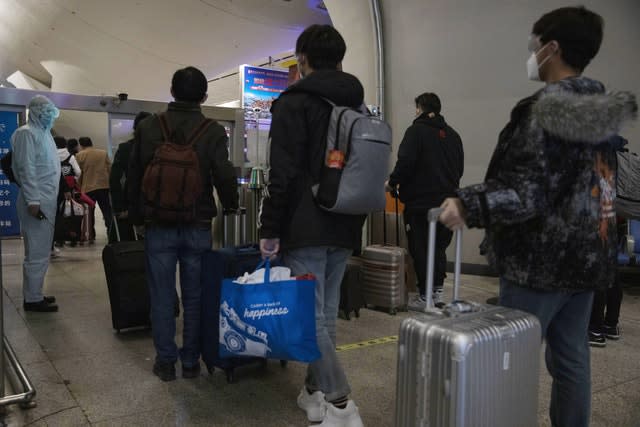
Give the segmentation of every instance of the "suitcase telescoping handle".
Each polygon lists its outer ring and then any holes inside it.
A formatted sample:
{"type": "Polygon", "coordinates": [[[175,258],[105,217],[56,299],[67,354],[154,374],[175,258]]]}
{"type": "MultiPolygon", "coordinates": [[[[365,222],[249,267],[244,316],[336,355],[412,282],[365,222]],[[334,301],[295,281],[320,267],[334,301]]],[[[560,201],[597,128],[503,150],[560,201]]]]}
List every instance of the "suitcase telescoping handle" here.
{"type": "MultiPolygon", "coordinates": [[[[398,192],[394,189],[390,193],[392,197],[395,201],[395,228],[396,246],[400,247],[399,224],[399,196],[398,192]]],[[[387,236],[386,215],[386,209],[382,211],[383,227],[383,244],[386,245],[388,244],[387,236]]]]}
{"type": "MultiPolygon", "coordinates": [[[[114,211],[112,209],[112,222],[111,224],[114,228],[116,235],[117,242],[121,242],[121,237],[118,223],[118,219],[114,211]]],[[[134,240],[137,241],[138,239],[137,233],[134,225],[131,225],[133,230],[133,232],[134,240]]],[[[113,206],[111,194],[110,192],[108,196],[110,206],[114,207],[113,206]]],[[[107,230],[108,234],[110,233],[110,230],[107,230]]]]}
{"type": "MultiPolygon", "coordinates": [[[[112,216],[112,225],[114,228],[116,235],[116,240],[117,242],[121,242],[121,237],[118,223],[118,219],[114,212],[112,216]]],[[[133,231],[133,236],[135,241],[139,241],[135,226],[132,225],[133,231]]]]}
{"type": "MultiPolygon", "coordinates": [[[[428,211],[428,219],[429,233],[427,259],[427,281],[426,298],[425,313],[433,308],[433,296],[434,274],[435,253],[436,235],[436,228],[439,215],[443,212],[444,208],[433,208],[428,211]]],[[[462,229],[458,229],[455,233],[455,251],[454,274],[453,301],[459,301],[459,295],[461,267],[462,229]]]]}

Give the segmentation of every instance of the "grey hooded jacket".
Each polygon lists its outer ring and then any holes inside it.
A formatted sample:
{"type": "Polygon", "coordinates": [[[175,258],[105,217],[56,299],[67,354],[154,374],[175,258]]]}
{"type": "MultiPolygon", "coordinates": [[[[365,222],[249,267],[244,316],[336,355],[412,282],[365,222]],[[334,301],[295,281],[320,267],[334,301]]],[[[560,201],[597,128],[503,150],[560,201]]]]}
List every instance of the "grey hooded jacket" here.
{"type": "Polygon", "coordinates": [[[623,124],[636,116],[637,108],[635,97],[629,93],[606,94],[602,83],[583,77],[574,77],[550,84],[536,94],[519,102],[512,111],[510,121],[502,131],[483,183],[460,189],[458,194],[467,211],[467,226],[487,229],[481,249],[500,276],[519,286],[541,289],[569,290],[605,288],[613,281],[617,241],[615,221],[615,152],[609,141],[618,132],[623,124]]]}

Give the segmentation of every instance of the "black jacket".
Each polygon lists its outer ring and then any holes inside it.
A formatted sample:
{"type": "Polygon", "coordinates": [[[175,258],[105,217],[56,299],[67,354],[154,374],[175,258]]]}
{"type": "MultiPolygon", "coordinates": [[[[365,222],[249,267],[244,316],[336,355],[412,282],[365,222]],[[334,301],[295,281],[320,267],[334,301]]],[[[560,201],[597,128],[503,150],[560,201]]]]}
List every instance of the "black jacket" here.
{"type": "MultiPolygon", "coordinates": [[[[198,156],[204,190],[198,202],[198,220],[210,222],[217,213],[213,193],[214,185],[224,209],[238,209],[237,178],[232,164],[229,160],[229,155],[227,147],[227,137],[225,128],[214,122],[198,140],[195,145],[198,156]]],[[[145,119],[138,124],[135,134],[135,140],[131,155],[127,177],[129,216],[135,223],[140,224],[144,219],[142,212],[142,180],[146,168],[153,158],[156,150],[164,141],[157,114],[145,119]]],[[[176,102],[170,102],[167,111],[167,118],[171,132],[181,133],[184,139],[196,128],[203,119],[199,104],[176,102]]]]}
{"type": "Polygon", "coordinates": [[[272,112],[269,184],[268,193],[263,202],[260,220],[260,238],[281,238],[281,248],[286,249],[324,245],[356,249],[361,247],[361,235],[364,216],[343,215],[326,212],[317,207],[312,195],[311,186],[319,181],[320,172],[325,159],[326,138],[331,106],[320,97],[326,97],[339,106],[359,107],[363,104],[364,89],[356,77],[340,71],[321,70],[312,73],[289,88],[273,103],[272,112]]]}
{"type": "Polygon", "coordinates": [[[110,174],[109,182],[112,206],[114,212],[119,213],[128,210],[127,193],[127,174],[131,151],[135,140],[134,139],[124,142],[119,145],[114,157],[110,174]]]}
{"type": "Polygon", "coordinates": [[[438,114],[430,118],[424,113],[415,119],[413,123],[406,131],[398,151],[398,160],[389,180],[390,186],[400,185],[400,199],[406,206],[407,211],[413,213],[426,213],[430,208],[439,206],[448,197],[454,197],[464,170],[464,156],[462,143],[459,134],[447,124],[442,116],[438,114]]]}

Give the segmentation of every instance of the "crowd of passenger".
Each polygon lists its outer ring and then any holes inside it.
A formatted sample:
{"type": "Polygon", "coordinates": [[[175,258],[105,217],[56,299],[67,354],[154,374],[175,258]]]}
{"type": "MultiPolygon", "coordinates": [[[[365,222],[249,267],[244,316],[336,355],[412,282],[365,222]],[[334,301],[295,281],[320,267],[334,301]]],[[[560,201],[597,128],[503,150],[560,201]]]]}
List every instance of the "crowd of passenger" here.
{"type": "MultiPolygon", "coordinates": [[[[462,140],[442,117],[440,99],[430,91],[415,98],[416,118],[399,146],[398,161],[387,185],[407,204],[411,252],[422,263],[426,250],[426,211],[433,207],[442,207],[435,295],[425,295],[424,275],[420,273],[418,302],[441,301],[446,258],[444,254],[453,230],[466,226],[486,230],[482,250],[500,276],[500,304],[537,315],[546,345],[547,368],[553,378],[550,413],[553,426],[588,426],[591,396],[589,324],[595,294],[615,285],[616,228],[615,219],[615,149],[609,141],[638,112],[635,98],[628,93],[606,94],[603,84],[581,74],[599,50],[603,35],[603,18],[582,7],[566,7],[545,14],[534,24],[529,44],[528,78],[546,83],[545,87],[516,104],[500,137],[483,183],[458,188],[463,169],[462,140]]],[[[19,212],[25,238],[25,311],[56,311],[55,298],[41,294],[48,261],[38,243],[56,241],[59,246],[95,242],[94,208],[99,205],[108,231],[115,216],[145,227],[145,250],[156,358],[151,371],[163,381],[176,381],[176,361],[181,360],[183,379],[200,375],[199,329],[201,255],[212,247],[211,222],[217,214],[213,196],[214,186],[225,210],[238,210],[237,178],[229,157],[225,128],[205,119],[199,106],[207,100],[207,78],[196,67],[186,67],[173,74],[170,91],[174,99],[164,113],[136,117],[134,140],[120,146],[112,166],[106,151],[94,147],[90,138],[51,140],[50,130],[59,111],[46,97],[36,97],[30,104],[29,124],[19,129],[12,140],[16,176],[21,185],[19,212]],[[159,165],[171,163],[179,154],[161,151],[168,138],[193,146],[194,157],[181,161],[180,180],[167,178],[159,165]],[[179,262],[184,322],[182,348],[175,343],[176,266],[179,262]],[[82,220],[74,212],[75,203],[81,207],[82,220]]],[[[323,427],[359,427],[363,425],[345,372],[336,353],[336,323],[340,285],[348,258],[361,247],[364,215],[335,214],[319,208],[310,187],[323,173],[327,126],[333,104],[359,109],[364,103],[364,89],[356,77],[341,70],[347,44],[332,26],[312,25],[301,34],[294,48],[301,78],[274,101],[270,137],[269,187],[260,212],[260,249],[264,259],[280,255],[295,276],[311,273],[316,277],[316,328],[321,357],[309,365],[297,402],[309,420],[323,427]]],[[[618,338],[617,325],[609,325],[606,337],[618,338]]]]}
{"type": "MultiPolygon", "coordinates": [[[[113,241],[121,233],[127,236],[132,236],[131,225],[127,222],[126,181],[130,149],[134,138],[119,144],[112,163],[106,150],[94,147],[93,142],[89,137],[72,138],[68,139],[57,134],[54,139],[60,164],[61,178],[58,195],[58,208],[56,215],[54,234],[54,244],[51,254],[53,258],[60,256],[60,247],[74,247],[85,244],[94,245],[96,237],[95,210],[99,207],[109,241],[113,241]],[[116,220],[123,222],[119,228],[116,220]],[[118,227],[117,234],[114,227],[118,227]]],[[[134,118],[134,129],[141,120],[151,114],[146,112],[141,112],[134,118]]]]}

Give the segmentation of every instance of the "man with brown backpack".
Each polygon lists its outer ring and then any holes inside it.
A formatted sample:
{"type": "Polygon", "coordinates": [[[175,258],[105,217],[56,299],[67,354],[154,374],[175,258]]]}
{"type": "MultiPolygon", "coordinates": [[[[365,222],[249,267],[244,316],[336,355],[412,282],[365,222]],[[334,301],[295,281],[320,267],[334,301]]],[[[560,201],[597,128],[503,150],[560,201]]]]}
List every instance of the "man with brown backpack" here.
{"type": "Polygon", "coordinates": [[[175,363],[180,355],[183,378],[199,377],[200,301],[201,254],[212,247],[211,220],[217,214],[213,194],[214,185],[225,209],[238,209],[237,181],[233,166],[229,160],[226,131],[222,126],[202,114],[200,106],[207,98],[207,79],[201,71],[193,67],[187,67],[174,73],[170,92],[176,101],[170,103],[166,112],[150,116],[138,124],[128,172],[129,216],[136,225],[145,225],[145,254],[151,305],[152,328],[156,355],[153,371],[163,382],[176,379],[175,363]],[[176,325],[174,316],[176,264],[180,262],[180,282],[184,317],[183,346],[179,352],[174,339],[176,325]]]}

